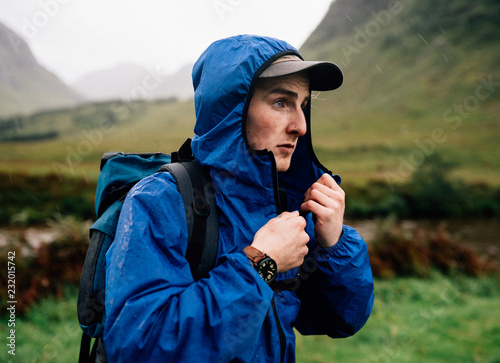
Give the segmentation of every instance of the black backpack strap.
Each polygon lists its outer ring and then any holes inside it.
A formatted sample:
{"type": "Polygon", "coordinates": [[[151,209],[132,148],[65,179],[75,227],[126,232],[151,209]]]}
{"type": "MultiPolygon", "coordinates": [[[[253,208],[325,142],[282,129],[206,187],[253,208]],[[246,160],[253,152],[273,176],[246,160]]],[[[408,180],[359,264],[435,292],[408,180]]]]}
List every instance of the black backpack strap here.
{"type": "Polygon", "coordinates": [[[195,160],[166,164],[159,171],[169,171],[173,176],[177,183],[177,187],[183,198],[185,207],[188,231],[188,242],[186,258],[190,265],[192,274],[195,281],[208,276],[209,271],[214,267],[217,256],[218,244],[218,222],[214,192],[210,177],[208,168],[204,168],[195,160]]]}
{"type": "MultiPolygon", "coordinates": [[[[92,363],[97,362],[97,351],[99,343],[99,339],[103,338],[96,338],[94,341],[91,352],[89,352],[91,343],[93,338],[83,332],[82,336],[80,350],[79,359],[78,363],[92,363]]],[[[100,362],[107,361],[106,357],[104,354],[104,361],[101,357],[100,362]]]]}
{"type": "Polygon", "coordinates": [[[191,143],[192,139],[188,138],[178,150],[171,153],[171,162],[173,163],[180,162],[184,162],[194,160],[192,153],[191,143]]]}
{"type": "Polygon", "coordinates": [[[187,227],[188,233],[188,241],[191,241],[193,231],[193,227],[194,219],[192,206],[194,201],[193,186],[189,175],[184,165],[180,163],[172,163],[162,166],[159,170],[159,172],[170,172],[174,178],[177,184],[177,188],[181,195],[183,199],[186,213],[187,227]]]}
{"type": "Polygon", "coordinates": [[[82,332],[81,347],[80,345],[79,363],[84,363],[91,362],[89,354],[90,346],[92,338],[86,334],[82,332]]]}

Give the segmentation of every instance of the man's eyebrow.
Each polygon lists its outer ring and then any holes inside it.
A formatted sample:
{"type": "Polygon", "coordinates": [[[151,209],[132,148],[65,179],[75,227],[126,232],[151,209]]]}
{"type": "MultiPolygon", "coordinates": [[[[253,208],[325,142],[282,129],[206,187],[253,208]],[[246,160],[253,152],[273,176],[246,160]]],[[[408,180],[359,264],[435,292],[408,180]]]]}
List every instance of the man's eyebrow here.
{"type": "MultiPolygon", "coordinates": [[[[289,96],[295,99],[298,99],[298,93],[295,92],[285,88],[279,87],[274,87],[276,88],[272,88],[268,93],[269,95],[274,94],[281,94],[289,96]]],[[[305,101],[309,101],[311,98],[310,92],[307,97],[303,100],[305,101]]]]}

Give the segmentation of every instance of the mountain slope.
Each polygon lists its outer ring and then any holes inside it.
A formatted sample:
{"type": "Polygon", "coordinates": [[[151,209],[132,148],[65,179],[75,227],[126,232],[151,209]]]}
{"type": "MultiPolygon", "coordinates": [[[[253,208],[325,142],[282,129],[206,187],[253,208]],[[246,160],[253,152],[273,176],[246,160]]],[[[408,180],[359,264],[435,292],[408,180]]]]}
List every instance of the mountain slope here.
{"type": "MultiPolygon", "coordinates": [[[[456,164],[451,177],[459,177],[469,183],[500,185],[500,89],[499,7],[496,1],[447,0],[437,3],[432,1],[336,0],[325,18],[301,49],[305,59],[326,59],[338,63],[345,74],[344,84],[338,90],[315,95],[312,103],[313,121],[312,128],[315,150],[324,165],[342,176],[343,185],[366,184],[379,180],[386,182],[393,188],[410,177],[426,157],[438,153],[444,160],[456,164]]],[[[195,118],[192,100],[184,102],[114,102],[37,115],[27,118],[14,118],[0,122],[0,138],[8,142],[0,142],[0,168],[28,170],[35,157],[37,168],[44,161],[50,171],[53,162],[64,164],[70,159],[81,163],[70,172],[86,165],[93,171],[102,153],[109,151],[170,151],[176,149],[183,138],[191,136],[195,118]]],[[[421,180],[424,188],[427,181],[421,180]]]]}
{"type": "Polygon", "coordinates": [[[458,165],[467,162],[470,166],[461,173],[469,179],[484,180],[500,174],[498,141],[500,137],[499,119],[500,103],[500,49],[497,44],[500,37],[500,2],[489,0],[474,1],[460,0],[430,1],[338,0],[333,2],[326,16],[300,50],[306,59],[323,59],[335,62],[342,68],[345,76],[344,84],[338,91],[321,94],[320,98],[326,100],[316,109],[314,130],[321,152],[336,155],[345,164],[352,160],[353,168],[344,171],[373,176],[392,182],[403,180],[420,165],[424,157],[436,152],[458,165]],[[362,170],[358,159],[362,154],[363,159],[362,170]],[[320,135],[332,135],[329,139],[320,135]]]}
{"type": "Polygon", "coordinates": [[[95,101],[143,99],[155,100],[156,99],[179,98],[183,99],[192,97],[193,93],[190,76],[192,66],[185,66],[175,73],[170,75],[152,67],[146,67],[130,64],[121,64],[109,69],[105,69],[85,75],[74,83],[72,87],[90,100],[95,101]]]}
{"type": "Polygon", "coordinates": [[[74,105],[80,102],[84,99],[67,86],[54,75],[39,64],[33,55],[26,42],[16,34],[0,23],[0,116],[4,116],[19,113],[26,113],[38,110],[74,105]]]}
{"type": "Polygon", "coordinates": [[[71,86],[81,94],[92,101],[109,100],[120,99],[128,91],[136,85],[140,85],[141,77],[147,74],[147,70],[140,66],[132,64],[121,64],[114,67],[100,70],[86,74],[74,82],[71,86]]]}

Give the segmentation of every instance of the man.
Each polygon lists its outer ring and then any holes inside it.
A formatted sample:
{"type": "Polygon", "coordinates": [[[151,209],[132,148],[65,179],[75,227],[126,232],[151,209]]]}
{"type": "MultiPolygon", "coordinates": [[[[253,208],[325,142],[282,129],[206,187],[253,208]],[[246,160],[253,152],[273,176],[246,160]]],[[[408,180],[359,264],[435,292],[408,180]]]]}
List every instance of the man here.
{"type": "Polygon", "coordinates": [[[342,225],[344,210],[344,194],[337,181],[317,160],[312,149],[310,133],[310,90],[333,90],[342,84],[342,73],[334,64],[326,62],[304,62],[297,51],[285,42],[270,38],[243,35],[217,41],[203,53],[193,68],[193,83],[195,90],[196,122],[192,144],[193,155],[200,164],[209,167],[215,191],[219,224],[219,248],[217,262],[209,277],[195,282],[186,259],[187,229],[183,202],[170,173],[158,173],[140,182],[129,194],[122,210],[115,240],[107,255],[106,318],[104,338],[109,361],[254,362],[295,361],[295,327],[301,334],[327,334],[332,337],[346,337],[358,331],[368,319],[373,303],[373,282],[365,242],[352,228],[342,225]],[[292,289],[274,287],[286,281],[296,281],[292,289]]]}

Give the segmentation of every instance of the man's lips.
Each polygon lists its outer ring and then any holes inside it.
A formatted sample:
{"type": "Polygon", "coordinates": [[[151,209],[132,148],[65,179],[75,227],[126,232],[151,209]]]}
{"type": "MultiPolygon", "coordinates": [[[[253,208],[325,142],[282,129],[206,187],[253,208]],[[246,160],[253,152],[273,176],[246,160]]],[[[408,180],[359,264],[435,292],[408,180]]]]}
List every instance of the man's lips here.
{"type": "Polygon", "coordinates": [[[286,154],[290,154],[293,153],[295,146],[294,144],[282,144],[277,146],[278,150],[281,150],[279,151],[286,154]]]}

